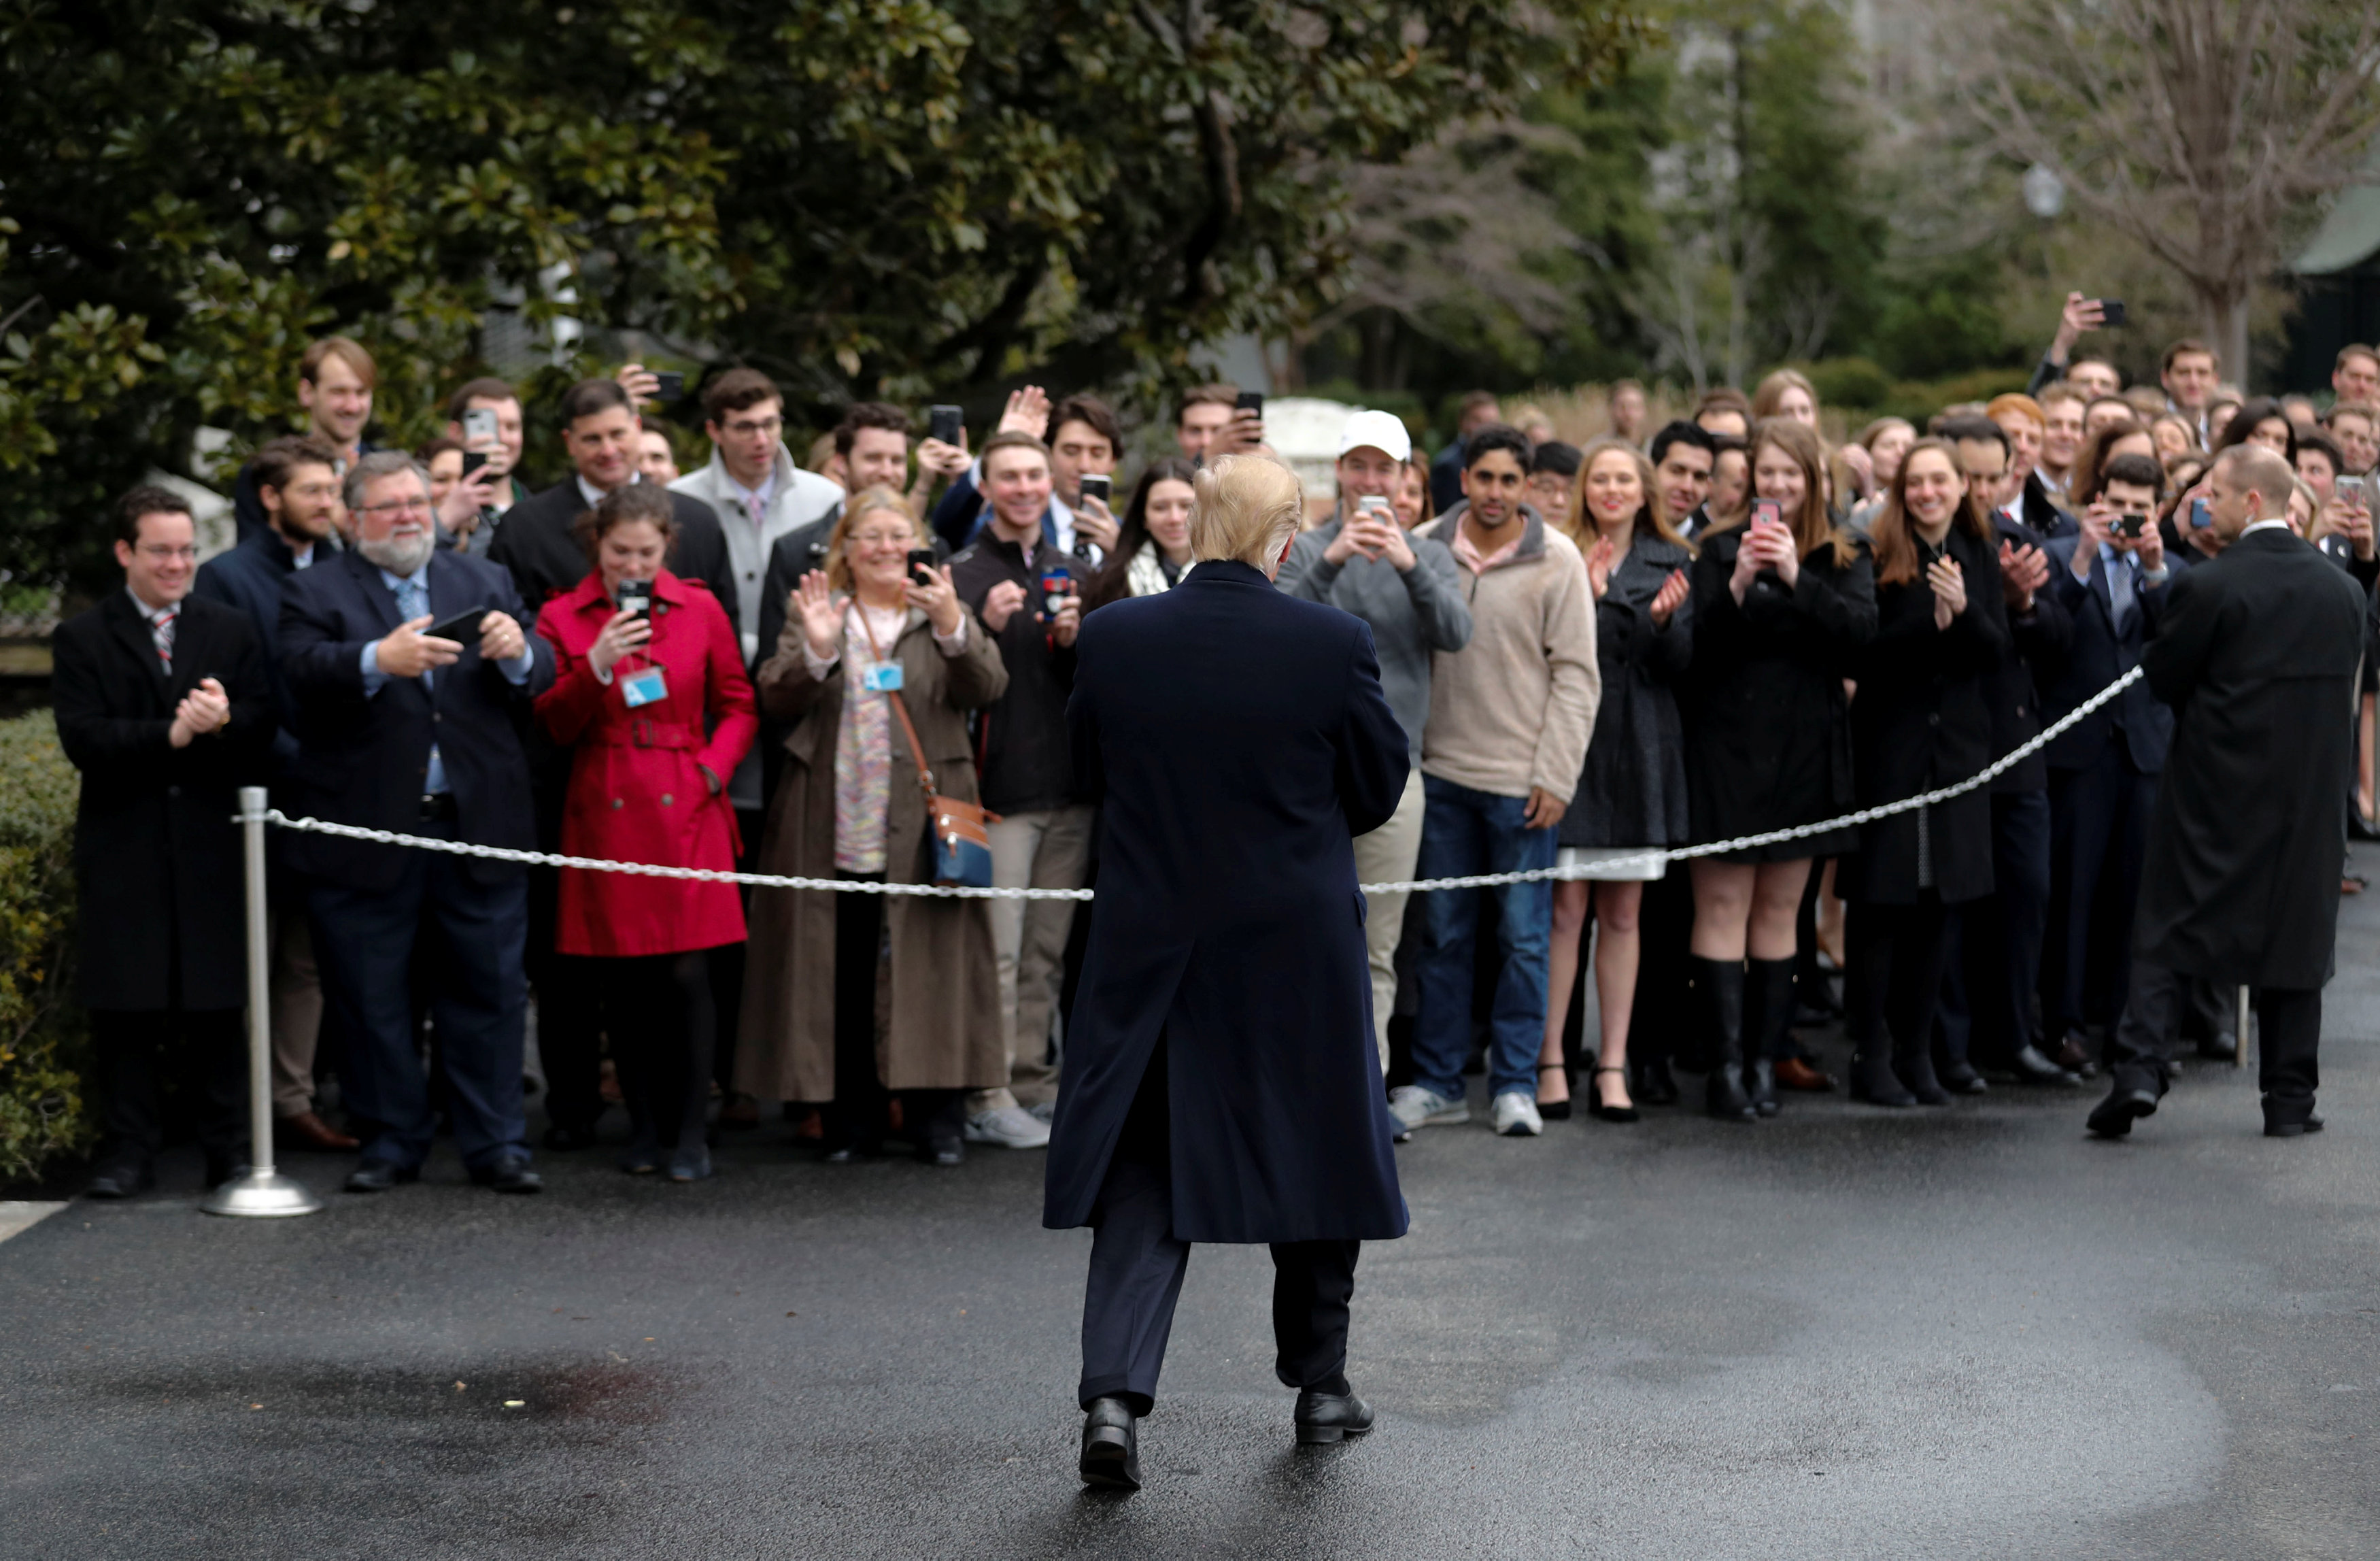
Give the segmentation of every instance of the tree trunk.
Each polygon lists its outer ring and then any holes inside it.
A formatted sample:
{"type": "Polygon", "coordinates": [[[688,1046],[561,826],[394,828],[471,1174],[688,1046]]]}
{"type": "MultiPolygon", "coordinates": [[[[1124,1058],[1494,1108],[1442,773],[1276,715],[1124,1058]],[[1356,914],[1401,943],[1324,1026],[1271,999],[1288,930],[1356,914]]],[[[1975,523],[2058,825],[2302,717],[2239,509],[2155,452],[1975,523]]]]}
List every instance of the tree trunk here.
{"type": "Polygon", "coordinates": [[[2249,300],[2245,289],[2201,287],[2200,301],[2204,311],[2205,338],[2218,356],[2219,376],[2224,382],[2239,385],[2244,394],[2255,393],[2250,383],[2249,330],[2249,300]]]}

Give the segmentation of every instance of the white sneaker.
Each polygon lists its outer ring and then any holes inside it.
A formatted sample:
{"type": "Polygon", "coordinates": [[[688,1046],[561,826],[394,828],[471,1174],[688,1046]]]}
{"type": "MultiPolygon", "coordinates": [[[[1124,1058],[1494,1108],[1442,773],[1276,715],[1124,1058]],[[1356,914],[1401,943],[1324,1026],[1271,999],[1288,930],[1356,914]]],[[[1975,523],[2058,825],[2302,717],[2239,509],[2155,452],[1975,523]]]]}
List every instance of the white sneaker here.
{"type": "Polygon", "coordinates": [[[965,1141],[990,1144],[1019,1150],[1047,1147],[1050,1138],[1050,1129],[1020,1107],[1011,1106],[971,1115],[965,1122],[965,1141]]]}
{"type": "Polygon", "coordinates": [[[1509,1091],[1496,1096],[1493,1104],[1493,1129],[1500,1136],[1539,1136],[1543,1129],[1542,1117],[1532,1097],[1521,1091],[1509,1091]]]}
{"type": "Polygon", "coordinates": [[[1029,1107],[1025,1108],[1035,1120],[1048,1126],[1053,1122],[1056,1104],[1054,1099],[1037,1103],[1029,1107]]]}
{"type": "Polygon", "coordinates": [[[1391,1116],[1408,1131],[1425,1125],[1451,1125],[1464,1123],[1470,1119],[1467,1105],[1462,1099],[1449,1100],[1422,1086],[1405,1085],[1398,1087],[1390,1093],[1389,1106],[1391,1116]]]}

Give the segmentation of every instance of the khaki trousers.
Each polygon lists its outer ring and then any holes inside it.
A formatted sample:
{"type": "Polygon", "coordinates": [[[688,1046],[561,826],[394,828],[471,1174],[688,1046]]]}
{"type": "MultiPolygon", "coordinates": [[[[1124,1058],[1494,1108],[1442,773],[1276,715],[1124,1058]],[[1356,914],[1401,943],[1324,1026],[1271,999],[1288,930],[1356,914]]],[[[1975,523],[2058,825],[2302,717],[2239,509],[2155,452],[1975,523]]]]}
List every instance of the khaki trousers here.
{"type": "MultiPolygon", "coordinates": [[[[1391,818],[1376,830],[1353,839],[1354,859],[1359,883],[1405,881],[1414,877],[1421,844],[1426,805],[1422,774],[1417,764],[1411,771],[1402,795],[1391,818]]],[[[1385,1073],[1389,1061],[1388,1028],[1398,985],[1394,965],[1408,895],[1400,893],[1367,896],[1366,939],[1373,997],[1373,1017],[1381,1067],[1385,1073]]]]}
{"type": "MultiPolygon", "coordinates": [[[[1055,1100],[1059,1068],[1045,1060],[1062,980],[1065,947],[1078,901],[992,899],[986,901],[994,941],[1003,1033],[1010,1065],[1009,1087],[975,1092],[966,1107],[970,1114],[1055,1100]]],[[[993,883],[1000,887],[1080,888],[1087,866],[1094,809],[1085,804],[1011,814],[987,827],[993,861],[993,883]]]]}
{"type": "Polygon", "coordinates": [[[277,1117],[292,1117],[313,1111],[313,1070],[325,1002],[313,952],[309,921],[301,905],[272,913],[270,993],[273,1110],[277,1117]]]}

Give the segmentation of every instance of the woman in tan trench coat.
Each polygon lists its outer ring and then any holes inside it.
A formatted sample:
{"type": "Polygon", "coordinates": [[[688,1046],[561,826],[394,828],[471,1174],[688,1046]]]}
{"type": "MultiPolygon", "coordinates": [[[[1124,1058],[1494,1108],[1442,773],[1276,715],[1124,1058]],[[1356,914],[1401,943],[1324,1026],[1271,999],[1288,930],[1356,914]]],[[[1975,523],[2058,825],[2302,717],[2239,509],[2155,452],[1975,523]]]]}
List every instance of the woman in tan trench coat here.
{"type": "MultiPolygon", "coordinates": [[[[828,570],[807,575],[794,593],[777,646],[755,680],[761,709],[776,720],[795,720],[767,826],[759,871],[777,875],[930,883],[932,864],[924,793],[907,739],[885,689],[896,682],[940,793],[972,801],[978,797],[965,714],[1000,698],[1008,677],[995,643],[953,592],[946,569],[909,577],[906,552],[931,545],[895,492],[871,487],[850,499],[830,542],[828,570]]],[[[872,1152],[885,1131],[885,1091],[901,1093],[904,1123],[923,1158],[945,1165],[961,1162],[964,1091],[1002,1084],[1007,1070],[990,923],[981,899],[759,888],[751,898],[748,961],[735,1067],[736,1087],[760,1099],[825,1104],[827,1157],[838,1161],[872,1152]]]]}

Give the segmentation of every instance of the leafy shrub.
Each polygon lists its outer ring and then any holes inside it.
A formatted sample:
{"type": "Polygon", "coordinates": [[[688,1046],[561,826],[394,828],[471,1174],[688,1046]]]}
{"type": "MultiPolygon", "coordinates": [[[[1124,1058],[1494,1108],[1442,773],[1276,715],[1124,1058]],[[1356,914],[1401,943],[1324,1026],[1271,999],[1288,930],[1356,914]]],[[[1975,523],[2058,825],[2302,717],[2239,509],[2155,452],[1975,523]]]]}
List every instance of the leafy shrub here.
{"type": "Polygon", "coordinates": [[[79,778],[62,752],[50,714],[45,710],[0,723],[0,1183],[37,1177],[50,1161],[83,1148],[94,1133],[83,1080],[87,1065],[81,1009],[70,1000],[74,922],[73,829],[79,778]]]}
{"type": "Polygon", "coordinates": [[[1851,357],[1824,360],[1802,366],[1824,406],[1852,409],[1866,409],[1881,406],[1890,397],[1894,385],[1893,379],[1883,368],[1866,358],[1851,357]]]}

